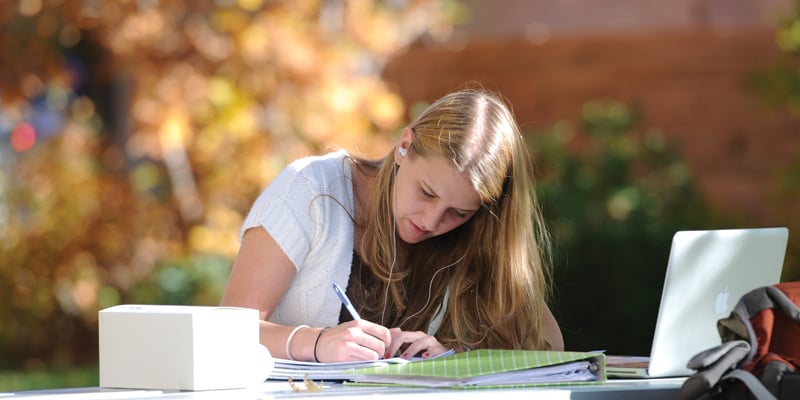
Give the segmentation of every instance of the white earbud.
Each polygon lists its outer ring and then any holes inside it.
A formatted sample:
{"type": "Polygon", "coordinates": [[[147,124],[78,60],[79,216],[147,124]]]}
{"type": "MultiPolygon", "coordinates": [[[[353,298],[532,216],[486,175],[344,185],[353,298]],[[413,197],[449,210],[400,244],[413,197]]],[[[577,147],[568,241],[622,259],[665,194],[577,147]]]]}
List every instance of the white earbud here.
{"type": "Polygon", "coordinates": [[[398,151],[401,157],[405,158],[407,154],[407,149],[403,147],[399,147],[398,151]]]}

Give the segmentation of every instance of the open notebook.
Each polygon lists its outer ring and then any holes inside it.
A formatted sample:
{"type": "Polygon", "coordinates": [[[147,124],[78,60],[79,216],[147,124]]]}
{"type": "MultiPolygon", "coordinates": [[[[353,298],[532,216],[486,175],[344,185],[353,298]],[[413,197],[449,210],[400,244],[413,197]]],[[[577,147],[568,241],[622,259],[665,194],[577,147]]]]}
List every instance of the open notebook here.
{"type": "MultiPolygon", "coordinates": [[[[344,372],[353,369],[383,366],[394,364],[406,364],[425,360],[420,357],[413,357],[409,359],[395,357],[393,358],[383,359],[371,361],[358,361],[344,362],[324,363],[300,361],[275,358],[275,365],[270,375],[269,379],[278,380],[290,379],[299,380],[305,379],[318,380],[331,380],[338,381],[350,379],[354,375],[344,372]]],[[[452,349],[431,358],[432,359],[448,356],[454,354],[452,349]]]]}
{"type": "Polygon", "coordinates": [[[717,320],[728,316],[741,296],[755,288],[779,283],[788,239],[788,229],[782,228],[737,229],[676,232],[673,238],[651,351],[650,357],[629,357],[607,356],[607,376],[619,378],[634,378],[687,376],[694,372],[686,367],[689,358],[699,352],[721,343],[716,326],[717,320]]]}

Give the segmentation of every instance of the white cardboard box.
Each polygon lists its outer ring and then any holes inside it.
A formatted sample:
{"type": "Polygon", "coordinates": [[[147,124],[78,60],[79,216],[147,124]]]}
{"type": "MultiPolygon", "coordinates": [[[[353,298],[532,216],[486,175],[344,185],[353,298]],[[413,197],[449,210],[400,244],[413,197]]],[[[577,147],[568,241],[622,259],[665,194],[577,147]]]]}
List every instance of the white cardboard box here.
{"type": "Polygon", "coordinates": [[[100,387],[179,390],[206,390],[244,388],[264,381],[269,375],[274,364],[266,348],[259,343],[259,318],[257,310],[244,308],[198,306],[140,305],[119,305],[99,311],[99,378],[100,387]]]}

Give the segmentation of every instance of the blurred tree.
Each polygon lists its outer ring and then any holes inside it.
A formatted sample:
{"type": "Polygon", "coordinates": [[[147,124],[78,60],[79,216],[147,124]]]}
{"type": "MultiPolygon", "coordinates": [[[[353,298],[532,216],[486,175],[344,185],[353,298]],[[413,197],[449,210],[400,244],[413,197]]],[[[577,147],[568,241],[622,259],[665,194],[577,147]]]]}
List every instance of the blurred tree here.
{"type": "Polygon", "coordinates": [[[560,322],[567,348],[575,350],[605,349],[614,354],[649,354],[672,236],[677,230],[715,227],[715,217],[695,188],[689,168],[667,144],[661,134],[654,130],[643,131],[637,128],[638,113],[629,106],[612,101],[587,103],[584,107],[581,126],[576,128],[566,123],[557,124],[547,131],[528,135],[540,173],[537,184],[546,219],[551,225],[554,239],[554,313],[560,322]]]}
{"type": "Polygon", "coordinates": [[[238,241],[238,228],[254,197],[290,159],[323,150],[332,143],[373,156],[382,155],[405,116],[402,101],[379,77],[386,59],[420,36],[444,37],[460,14],[459,6],[451,0],[318,0],[283,1],[243,0],[160,1],[21,0],[0,3],[0,175],[0,353],[0,368],[54,367],[96,362],[96,318],[98,309],[122,302],[216,304],[238,241]]]}
{"type": "MultiPolygon", "coordinates": [[[[800,116],[800,0],[794,0],[794,10],[779,19],[776,34],[776,42],[783,55],[772,67],[752,73],[748,83],[750,88],[763,103],[767,107],[774,110],[782,110],[800,116]]],[[[770,204],[772,211],[783,224],[791,225],[800,220],[800,203],[796,202],[800,194],[800,152],[797,152],[794,160],[790,162],[774,176],[774,185],[773,200],[770,204]]],[[[800,281],[800,235],[790,234],[782,280],[800,281]]]]}

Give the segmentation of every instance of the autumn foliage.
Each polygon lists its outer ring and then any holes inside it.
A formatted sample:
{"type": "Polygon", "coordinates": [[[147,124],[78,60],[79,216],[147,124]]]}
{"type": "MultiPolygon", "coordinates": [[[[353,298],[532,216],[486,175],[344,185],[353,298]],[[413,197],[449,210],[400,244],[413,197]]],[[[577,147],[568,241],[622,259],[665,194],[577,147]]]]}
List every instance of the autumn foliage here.
{"type": "Polygon", "coordinates": [[[96,318],[98,309],[125,302],[216,304],[237,244],[240,224],[255,196],[289,160],[336,145],[372,156],[382,155],[407,116],[400,98],[380,77],[386,60],[414,40],[447,36],[459,6],[449,1],[419,0],[399,1],[273,1],[251,0],[159,1],[24,0],[0,3],[0,268],[0,368],[70,365],[96,362],[96,318]]]}

